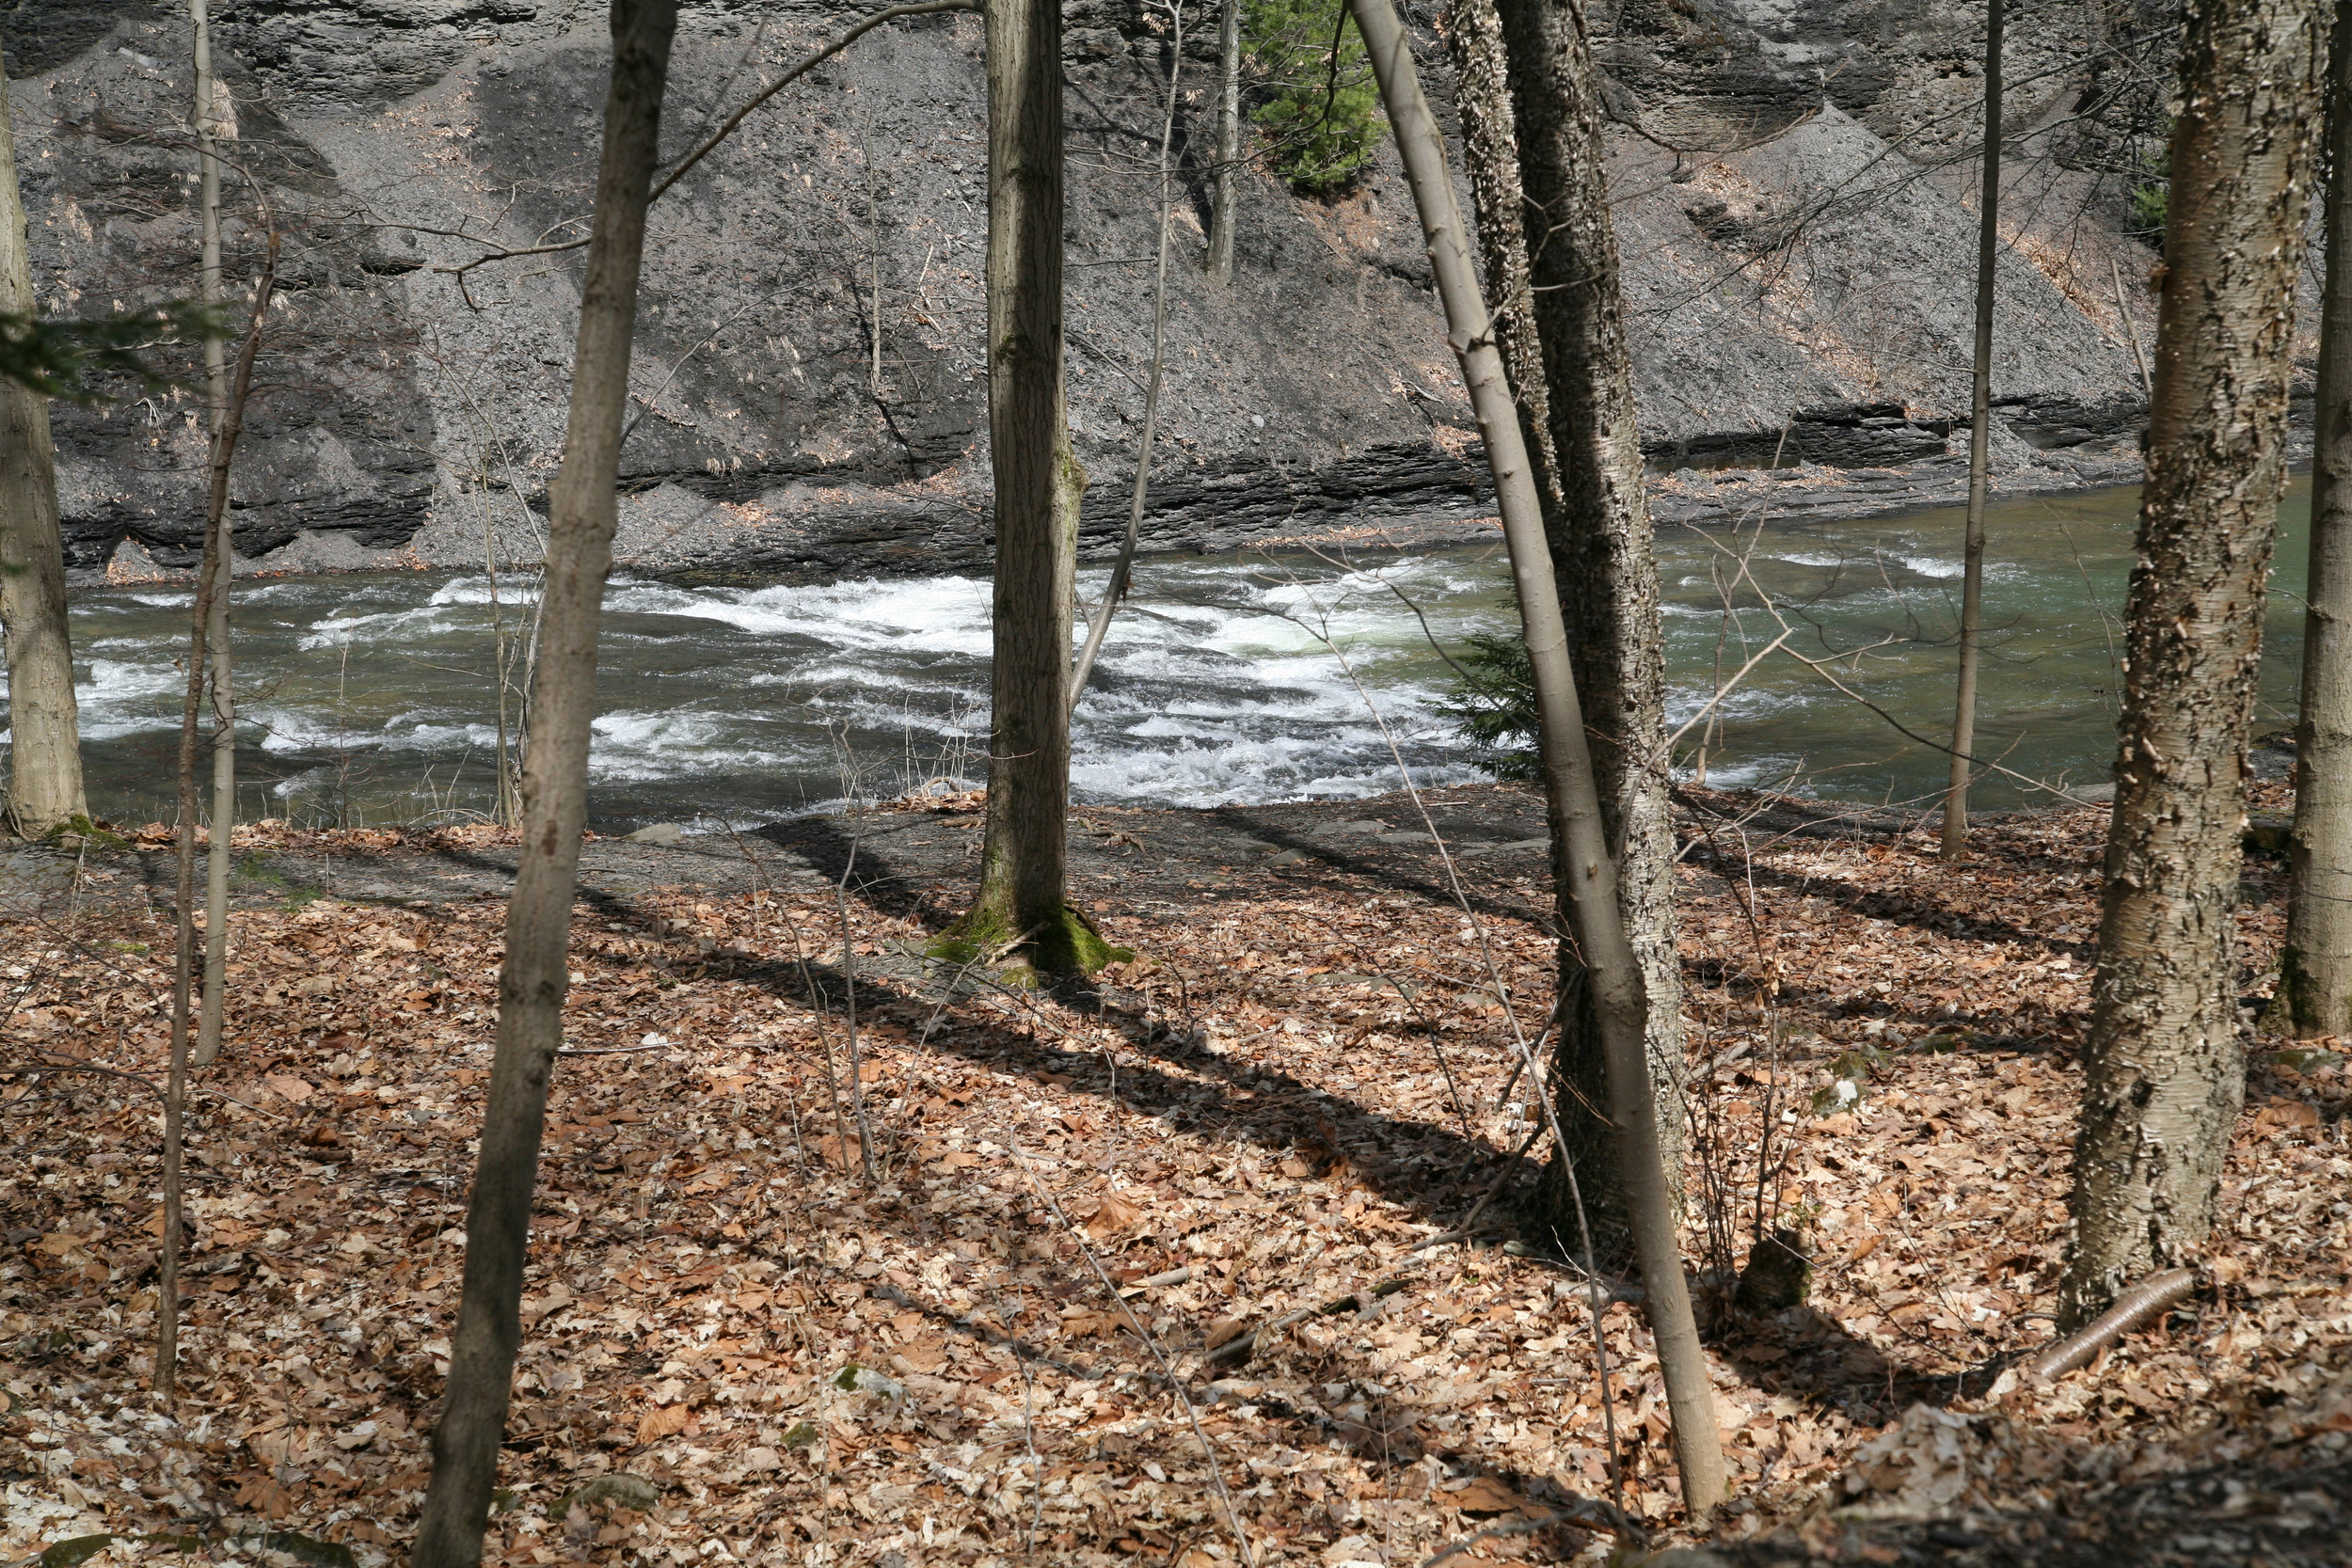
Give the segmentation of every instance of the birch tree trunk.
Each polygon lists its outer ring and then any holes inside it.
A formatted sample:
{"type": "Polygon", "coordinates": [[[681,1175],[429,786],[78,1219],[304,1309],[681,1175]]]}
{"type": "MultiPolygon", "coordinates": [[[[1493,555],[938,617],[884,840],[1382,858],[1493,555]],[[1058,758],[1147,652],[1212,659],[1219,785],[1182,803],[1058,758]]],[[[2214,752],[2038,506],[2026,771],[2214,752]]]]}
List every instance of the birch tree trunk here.
{"type": "MultiPolygon", "coordinates": [[[[87,814],[81,763],[48,399],[10,380],[0,384],[0,626],[4,626],[10,742],[8,820],[16,832],[34,839],[87,814]]],[[[0,74],[0,311],[30,317],[38,310],[29,261],[26,217],[22,202],[4,72],[0,74]]]]}
{"type": "Polygon", "coordinates": [[[2326,214],[2326,276],[2318,372],[2314,463],[2288,918],[2274,1018],[2297,1036],[2352,1035],[2352,2],[2338,0],[2330,46],[2327,118],[2328,183],[2326,214]]]}
{"type": "Polygon", "coordinates": [[[530,746],[524,762],[521,850],[506,927],[497,1039],[468,1222],[468,1250],[444,1411],[433,1440],[434,1467],[411,1561],[415,1568],[471,1568],[480,1561],[519,1337],[519,1302],[548,1085],[561,1042],[570,924],[582,832],[600,609],[617,518],[616,479],[647,206],[678,0],[612,0],[612,63],[597,190],[581,303],[564,461],[552,484],[530,746]]]}
{"type": "Polygon", "coordinates": [[[2218,1178],[2245,1086],[2233,934],[2248,720],[2256,690],[2264,603],[2284,467],[2294,293],[2312,177],[2327,24],[2319,0],[2191,0],[2185,31],[2146,477],[2127,610],[2125,679],[2082,1115],[2074,1160],[2074,1243],[2058,1295],[2062,1332],[2093,1319],[2131,1279],[2188,1261],[2211,1231],[2218,1178]]]}
{"type": "Polygon", "coordinates": [[[1944,861],[1957,861],[1964,852],[1967,831],[1967,795],[1979,671],[1985,522],[1989,475],[1990,382],[1998,233],[2004,0],[1987,0],[1987,37],[1983,68],[1984,112],[1969,456],[1969,483],[1963,546],[1963,578],[1952,750],[1939,849],[1944,861]]]}
{"type": "Polygon", "coordinates": [[[1222,0],[1219,54],[1219,88],[1210,235],[1206,271],[1214,281],[1230,282],[1234,267],[1234,228],[1238,217],[1241,145],[1240,117],[1241,0],[1222,0]]]}
{"type": "Polygon", "coordinates": [[[1062,20],[1057,0],[995,0],[985,12],[989,103],[990,176],[987,272],[990,420],[996,552],[993,588],[991,759],[980,886],[954,938],[986,953],[1020,951],[1036,970],[1050,974],[1089,973],[1117,954],[1066,901],[1070,691],[1077,524],[1086,478],[1070,446],[1064,388],[1062,20]]]}
{"type": "MultiPolygon", "coordinates": [[[[207,1066],[219,1055],[225,1019],[225,970],[228,932],[227,903],[235,796],[234,705],[230,635],[234,539],[228,521],[228,476],[236,436],[230,430],[229,387],[222,341],[209,334],[204,344],[210,446],[207,535],[220,534],[219,549],[207,548],[210,678],[214,722],[212,741],[213,796],[207,862],[205,949],[198,1038],[190,1064],[207,1066]]],[[[220,89],[211,64],[208,0],[190,0],[195,95],[193,119],[198,150],[200,235],[199,300],[208,307],[217,306],[221,296],[220,169],[216,144],[229,125],[216,98],[220,89]]],[[[265,317],[267,299],[256,306],[255,325],[265,317]]]]}
{"type": "Polygon", "coordinates": [[[1457,356],[1494,476],[1535,689],[1540,762],[1565,913],[1586,962],[1599,1031],[1607,1052],[1610,1117],[1618,1130],[1618,1158],[1687,1506],[1693,1519],[1703,1518],[1724,1494],[1724,1470],[1706,1356],[1697,1338],[1661,1150],[1645,1053],[1644,974],[1622,920],[1616,861],[1612,853],[1536,488],[1492,329],[1479,289],[1440,135],[1422,91],[1407,40],[1389,0],[1350,0],[1412,189],[1447,320],[1449,342],[1457,356]]]}
{"type": "MultiPolygon", "coordinates": [[[[1452,30],[1482,248],[1498,306],[1497,332],[1542,495],[1547,538],[1594,756],[1605,831],[1620,860],[1619,908],[1642,970],[1646,996],[1645,1048],[1667,1180],[1677,1190],[1683,1141],[1681,985],[1672,891],[1674,855],[1663,723],[1664,687],[1658,585],[1621,302],[1619,256],[1608,204],[1603,121],[1581,0],[1458,0],[1452,30]]],[[[1562,942],[1556,1117],[1566,1146],[1548,1172],[1543,1202],[1556,1229],[1576,1235],[1567,1167],[1572,1161],[1597,1250],[1623,1256],[1630,1236],[1613,1130],[1597,1108],[1608,1103],[1606,1056],[1584,964],[1574,942],[1562,942]]]]}

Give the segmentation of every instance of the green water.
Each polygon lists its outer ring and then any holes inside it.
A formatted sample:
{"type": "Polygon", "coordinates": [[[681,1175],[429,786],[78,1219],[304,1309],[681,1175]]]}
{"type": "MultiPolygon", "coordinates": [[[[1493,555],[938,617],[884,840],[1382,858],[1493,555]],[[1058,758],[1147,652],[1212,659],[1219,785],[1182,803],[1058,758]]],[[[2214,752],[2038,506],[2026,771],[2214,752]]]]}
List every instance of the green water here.
{"type": "MultiPolygon", "coordinates": [[[[1726,676],[1781,632],[1781,625],[1752,603],[1726,614],[1722,585],[1751,539],[1751,574],[1796,630],[1788,646],[1812,659],[1833,659],[1836,675],[1888,716],[1882,719],[1794,659],[1771,657],[1726,701],[1707,769],[1711,783],[1790,785],[1831,798],[1923,802],[1944,787],[1948,758],[1900,733],[1889,720],[1947,743],[1954,685],[1964,513],[1951,509],[1872,521],[1776,527],[1767,518],[1760,531],[1663,530],[1660,562],[1669,602],[1666,635],[1678,724],[1700,705],[1719,668],[1726,676]]],[[[2127,488],[1998,502],[1988,509],[1984,647],[1976,753],[2032,778],[2084,784],[2106,780],[2112,766],[2124,592],[2133,556],[2138,488],[2127,488]]],[[[2292,724],[2299,673],[2310,486],[2298,478],[2280,510],[2278,563],[2271,586],[2256,732],[2292,724]]],[[[2036,792],[1995,774],[1971,791],[1974,802],[1990,807],[2024,803],[2036,792]]],[[[1696,766],[1694,728],[1682,748],[1686,777],[1696,766]]]]}
{"type": "MultiPolygon", "coordinates": [[[[1515,606],[1499,546],[1395,555],[1147,557],[1073,723],[1073,787],[1080,800],[1189,804],[1365,796],[1398,786],[1397,758],[1428,783],[1480,776],[1441,707],[1447,670],[1428,643],[1512,628],[1515,606]]],[[[834,800],[980,776],[989,641],[987,582],[946,575],[807,586],[615,581],[608,595],[591,776],[591,819],[607,830],[658,820],[755,822],[834,800]]],[[[407,573],[246,581],[236,591],[244,816],[349,824],[464,817],[487,808],[498,730],[490,585],[478,575],[407,573]]],[[[1661,529],[1659,540],[1673,725],[1781,630],[1737,575],[1739,557],[1796,631],[1790,646],[1836,666],[1854,691],[1925,736],[1948,736],[1963,517],[1957,510],[1870,521],[1661,529]]],[[[1992,509],[1979,749],[2021,774],[2080,784],[2104,780],[2112,758],[2116,646],[2137,493],[2116,491],[1999,503],[1992,509]]],[[[1945,758],[1778,653],[1759,664],[1677,748],[1677,772],[1721,784],[1765,784],[1859,801],[1928,801],[1943,786],[1945,758]]],[[[183,590],[144,586],[78,595],[72,617],[93,808],[118,822],[168,817],[189,598],[183,590]]],[[[2298,483],[2285,510],[2258,728],[2291,721],[2309,484],[2298,483]]],[[[1994,776],[1974,797],[1986,809],[2022,803],[2033,794],[1994,776]]],[[[498,588],[510,637],[525,583],[498,588]]]]}

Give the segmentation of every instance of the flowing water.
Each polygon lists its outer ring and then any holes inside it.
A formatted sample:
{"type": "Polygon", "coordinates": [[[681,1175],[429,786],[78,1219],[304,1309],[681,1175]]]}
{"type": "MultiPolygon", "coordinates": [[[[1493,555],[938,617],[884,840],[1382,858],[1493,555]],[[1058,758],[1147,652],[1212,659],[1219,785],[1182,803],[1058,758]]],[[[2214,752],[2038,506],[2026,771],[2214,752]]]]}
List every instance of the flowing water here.
{"type": "MultiPolygon", "coordinates": [[[[1398,786],[1397,757],[1427,783],[1482,776],[1438,705],[1449,672],[1430,647],[1515,624],[1507,571],[1499,546],[1352,557],[1348,570],[1311,556],[1146,558],[1075,721],[1073,785],[1085,800],[1189,805],[1369,795],[1398,786]]],[[[608,830],[658,820],[753,822],[846,797],[980,777],[985,722],[988,585],[973,578],[937,577],[803,586],[616,580],[608,596],[592,768],[592,820],[608,830]]],[[[1943,755],[1895,728],[1948,738],[1962,517],[1943,511],[1883,520],[1661,530],[1672,725],[1698,716],[1718,684],[1789,626],[1788,649],[1823,660],[1883,719],[1783,653],[1770,655],[1682,737],[1678,768],[1718,784],[1766,784],[1856,800],[1921,800],[1942,786],[1943,755]]],[[[481,576],[406,573],[241,582],[234,611],[246,784],[240,814],[364,825],[487,807],[500,727],[491,583],[481,576]]],[[[2114,659],[2137,492],[2118,490],[2002,503],[1992,510],[1979,750],[2022,775],[2088,782],[2105,778],[2113,751],[2114,659]]],[[[189,594],[166,586],[83,593],[72,616],[93,809],[118,822],[168,818],[189,594]]],[[[2258,728],[2291,721],[2309,484],[2299,481],[2285,509],[2258,728]]],[[[525,579],[504,580],[497,614],[511,641],[526,630],[525,579]]],[[[1996,776],[1974,795],[1987,808],[2021,803],[2031,793],[1996,776]]]]}

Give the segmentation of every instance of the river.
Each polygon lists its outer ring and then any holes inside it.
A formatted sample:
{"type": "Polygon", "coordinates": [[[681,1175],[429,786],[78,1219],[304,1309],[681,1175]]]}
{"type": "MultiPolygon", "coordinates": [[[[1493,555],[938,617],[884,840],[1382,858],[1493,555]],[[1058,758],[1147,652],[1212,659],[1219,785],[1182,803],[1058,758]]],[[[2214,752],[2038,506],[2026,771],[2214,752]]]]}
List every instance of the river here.
{"type": "MultiPolygon", "coordinates": [[[[1379,793],[1398,786],[1397,756],[1425,782],[1481,776],[1438,705],[1449,672],[1431,647],[1515,622],[1500,544],[1441,550],[1143,559],[1074,725],[1073,786],[1083,800],[1193,805],[1379,793]]],[[[945,577],[795,585],[685,585],[619,577],[608,594],[592,771],[592,822],[608,831],[656,821],[758,821],[854,795],[882,795],[981,773],[988,639],[986,581],[945,577]]],[[[1760,784],[1856,801],[1924,800],[1942,785],[1945,761],[1888,721],[1937,736],[1948,733],[1963,518],[1956,510],[1859,522],[1726,521],[1722,530],[1663,529],[1659,539],[1673,725],[1698,715],[1717,684],[1780,634],[1889,717],[1881,718],[1784,653],[1772,654],[1683,737],[1679,768],[1719,785],[1760,784]]],[[[235,607],[246,816],[358,826],[468,816],[487,806],[499,728],[491,583],[482,576],[412,573],[245,580],[235,607]]],[[[2137,491],[2126,489],[2000,502],[1992,509],[1979,748],[2019,774],[2086,784],[2105,778],[2112,757],[2116,659],[2137,491]]],[[[129,824],[168,817],[189,594],[169,586],[129,586],[77,594],[72,615],[92,808],[129,824]]],[[[2309,481],[2299,479],[2283,512],[2257,730],[2293,721],[2309,481]]],[[[498,584],[499,617],[512,640],[525,627],[524,578],[498,584]]],[[[2017,805],[2032,792],[1997,775],[1976,790],[1981,807],[2017,805]]]]}

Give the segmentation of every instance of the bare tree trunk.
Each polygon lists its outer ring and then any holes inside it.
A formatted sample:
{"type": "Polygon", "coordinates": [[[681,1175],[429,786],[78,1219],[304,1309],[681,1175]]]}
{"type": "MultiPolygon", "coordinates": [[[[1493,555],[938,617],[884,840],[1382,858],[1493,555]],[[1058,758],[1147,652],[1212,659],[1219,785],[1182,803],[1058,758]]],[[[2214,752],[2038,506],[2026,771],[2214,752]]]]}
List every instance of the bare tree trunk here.
{"type": "MultiPolygon", "coordinates": [[[[12,381],[0,384],[0,624],[5,626],[10,748],[8,820],[16,832],[32,839],[87,815],[78,741],[78,710],[73,686],[53,444],[47,398],[12,381]]],[[[5,76],[0,74],[0,311],[28,317],[39,309],[30,272],[26,221],[19,186],[5,76]]]]}
{"type": "Polygon", "coordinates": [[[1036,969],[1052,974],[1093,971],[1115,954],[1066,898],[1070,691],[1076,532],[1086,478],[1069,443],[1064,386],[1063,289],[1064,186],[1060,10],[1055,0],[997,0],[985,12],[989,93],[990,180],[987,273],[990,417],[996,556],[993,603],[992,737],[981,885],[956,936],[984,952],[1021,950],[1036,969]]]}
{"type": "Polygon", "coordinates": [[[1240,107],[1241,0],[1221,0],[1217,126],[1207,274],[1219,283],[1231,281],[1234,264],[1234,230],[1238,215],[1242,146],[1240,107]]]}
{"type": "MultiPolygon", "coordinates": [[[[164,1229],[159,1258],[158,1334],[154,1379],[157,1395],[168,1409],[175,1398],[179,1245],[182,1205],[182,1147],[192,993],[196,977],[193,913],[198,736],[214,619],[211,596],[223,575],[218,562],[230,547],[226,518],[229,457],[239,436],[274,284],[280,238],[274,225],[266,232],[263,263],[222,420],[213,436],[206,532],[192,615],[184,703],[177,768],[179,821],[175,910],[175,962],[163,1150],[164,1229]]],[[[225,908],[207,911],[210,926],[226,926],[225,908]]],[[[208,949],[215,935],[208,927],[208,949]]]]}
{"type": "MultiPolygon", "coordinates": [[[[1605,831],[1620,860],[1620,911],[1643,973],[1646,995],[1645,1047],[1668,1183],[1677,1191],[1683,1141],[1680,970],[1672,897],[1673,838],[1663,719],[1664,682],[1658,584],[1621,302],[1619,256],[1608,205],[1603,119],[1581,0],[1459,0],[1453,30],[1473,192],[1481,206],[1481,243],[1499,301],[1497,332],[1534,461],[1550,554],[1597,769],[1605,831]]],[[[1573,1230],[1569,1164],[1598,1249],[1623,1257],[1631,1236],[1607,1104],[1606,1050],[1577,944],[1562,942],[1556,1116],[1566,1146],[1548,1172],[1544,1203],[1557,1229],[1573,1230]]]]}
{"type": "Polygon", "coordinates": [[[2245,1086],[2233,936],[2248,719],[2256,691],[2265,586],[2284,468],[2292,324],[2327,40],[2326,14],[2315,0],[2191,0],[2185,35],[2148,464],[2130,591],[2117,773],[2072,1203],[2075,1235],[2058,1302],[2062,1332],[2093,1319],[2131,1279],[2188,1261],[2211,1230],[2217,1181],[2245,1086]]]}
{"type": "Polygon", "coordinates": [[[2318,371],[2314,464],[2289,905],[2275,1017],[2296,1036],[2352,1035],[2352,0],[2338,0],[2330,48],[2327,118],[2326,277],[2318,371]]]}
{"type": "Polygon", "coordinates": [[[497,1040],[468,1223],[468,1251],[444,1411],[434,1438],[434,1468],[410,1562],[417,1568],[472,1568],[480,1560],[519,1338],[519,1303],[548,1085],[562,1039],[570,922],[586,807],[587,769],[600,610],[617,518],[616,476],[648,200],[677,0],[612,0],[612,62],[597,193],[581,303],[564,457],[552,487],[538,659],[531,703],[532,739],[525,760],[520,858],[506,927],[497,1040]]]}
{"type": "MultiPolygon", "coordinates": [[[[214,731],[212,744],[214,784],[207,863],[207,924],[199,1032],[191,1065],[209,1065],[219,1055],[224,1022],[228,888],[235,793],[234,711],[230,637],[230,612],[233,568],[233,537],[227,521],[227,478],[234,441],[220,438],[230,420],[228,380],[221,340],[209,334],[204,344],[213,483],[208,487],[206,570],[214,575],[207,590],[214,731]],[[212,551],[209,542],[215,531],[221,535],[221,548],[212,551]]],[[[215,99],[220,88],[212,71],[207,0],[190,0],[195,83],[194,122],[199,165],[199,202],[201,241],[199,299],[207,306],[217,306],[221,298],[220,188],[217,140],[225,125],[215,99]]],[[[255,320],[260,322],[267,301],[257,304],[255,320]]]]}
{"type": "Polygon", "coordinates": [[[1646,1291],[1645,1306],[1665,1387],[1686,1504],[1696,1520],[1724,1496],[1724,1471],[1706,1357],[1695,1329],[1661,1156],[1645,1041],[1645,978],[1622,917],[1615,860],[1611,850],[1537,490],[1474,271],[1439,133],[1422,92],[1407,40],[1389,0],[1351,0],[1415,198],[1449,327],[1493,470],[1535,687],[1541,764],[1564,904],[1583,957],[1608,1055],[1610,1109],[1619,1133],[1618,1158],[1646,1291]]]}
{"type": "Polygon", "coordinates": [[[1947,862],[1959,860],[1964,852],[1967,832],[1967,797],[1979,672],[1985,521],[1989,478],[1990,388],[1995,272],[1999,244],[1997,219],[2000,181],[2004,0],[1987,0],[1987,32],[1983,70],[1984,115],[1971,416],[1969,485],[1964,535],[1963,601],[1959,636],[1959,664],[1948,786],[1943,812],[1940,853],[1947,862]]]}

